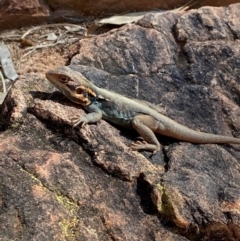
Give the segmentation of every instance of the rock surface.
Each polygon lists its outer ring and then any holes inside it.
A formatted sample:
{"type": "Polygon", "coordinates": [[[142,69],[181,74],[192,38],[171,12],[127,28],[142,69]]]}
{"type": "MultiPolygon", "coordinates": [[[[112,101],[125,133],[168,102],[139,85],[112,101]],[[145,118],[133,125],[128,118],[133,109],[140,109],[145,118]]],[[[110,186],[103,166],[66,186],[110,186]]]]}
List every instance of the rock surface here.
{"type": "Polygon", "coordinates": [[[0,1],[0,30],[2,30],[17,27],[22,27],[27,25],[38,24],[43,22],[49,19],[50,15],[48,6],[43,2],[45,1],[34,0],[24,1],[10,0],[0,1]]]}
{"type": "MultiPolygon", "coordinates": [[[[85,114],[82,109],[69,101],[58,92],[51,94],[55,88],[36,74],[27,74],[15,83],[2,109],[1,121],[0,166],[0,240],[175,240],[240,240],[240,145],[196,145],[158,136],[164,149],[152,158],[148,152],[132,152],[127,146],[138,137],[136,133],[116,127],[102,120],[96,125],[89,125],[82,129],[72,129],[70,120],[73,116],[85,114]]],[[[167,116],[186,126],[196,130],[219,134],[240,136],[240,52],[239,19],[240,3],[226,8],[216,8],[206,7],[183,14],[168,13],[163,15],[148,15],[134,25],[127,25],[94,38],[81,40],[79,53],[71,60],[71,67],[80,71],[99,86],[136,98],[143,99],[157,104],[162,103],[166,106],[167,116]]]]}
{"type": "MultiPolygon", "coordinates": [[[[46,21],[51,23],[54,21],[60,21],[77,23],[81,23],[94,17],[99,16],[106,16],[122,13],[140,11],[149,11],[155,9],[164,9],[162,10],[173,9],[183,5],[190,1],[184,0],[178,0],[166,1],[162,0],[156,1],[152,0],[152,1],[147,0],[135,1],[122,0],[121,2],[114,0],[103,0],[93,1],[77,0],[79,1],[71,0],[50,0],[46,1],[36,0],[21,1],[13,0],[5,0],[0,2],[0,30],[15,28],[40,24],[46,21]]],[[[226,6],[233,3],[237,3],[237,0],[208,0],[200,1],[196,1],[195,7],[199,7],[207,5],[214,6],[226,6]]]]}

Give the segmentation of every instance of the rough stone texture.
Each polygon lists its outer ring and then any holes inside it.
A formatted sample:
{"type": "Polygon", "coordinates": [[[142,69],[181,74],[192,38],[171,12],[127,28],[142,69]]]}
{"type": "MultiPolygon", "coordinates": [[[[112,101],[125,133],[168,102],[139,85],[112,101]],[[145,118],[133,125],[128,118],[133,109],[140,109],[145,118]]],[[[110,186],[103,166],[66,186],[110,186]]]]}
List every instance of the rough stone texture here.
{"type": "MultiPolygon", "coordinates": [[[[240,145],[194,145],[159,136],[164,150],[151,158],[148,152],[134,152],[128,149],[129,143],[137,138],[136,132],[118,128],[102,120],[96,125],[89,125],[82,129],[71,129],[71,118],[84,112],[81,108],[70,102],[58,92],[51,94],[53,87],[46,81],[33,74],[29,74],[20,79],[12,89],[2,109],[0,173],[0,240],[178,240],[240,240],[240,145]]],[[[161,102],[166,106],[167,116],[193,129],[213,133],[240,136],[240,66],[239,13],[240,3],[226,8],[214,8],[206,7],[183,14],[148,15],[135,25],[128,25],[94,38],[81,40],[79,53],[71,60],[71,67],[80,71],[88,78],[98,85],[135,98],[144,99],[157,104],[161,102]]]]}
{"type": "MultiPolygon", "coordinates": [[[[88,16],[96,17],[97,16],[109,16],[118,13],[122,13],[138,11],[147,11],[155,9],[161,9],[165,10],[170,9],[174,9],[190,1],[186,0],[175,0],[167,1],[161,0],[157,1],[151,0],[130,1],[126,0],[119,1],[115,0],[103,0],[93,1],[77,0],[79,1],[71,0],[49,0],[45,1],[41,0],[31,0],[25,1],[9,0],[0,1],[0,30],[11,28],[16,28],[43,23],[45,21],[51,22],[55,21],[59,21],[79,23],[89,20],[88,16]]],[[[214,6],[226,6],[233,3],[237,3],[237,0],[219,0],[214,1],[210,0],[198,0],[194,7],[199,7],[207,5],[214,6]]]]}
{"type": "Polygon", "coordinates": [[[22,27],[26,25],[37,24],[47,20],[50,16],[49,13],[49,9],[45,2],[41,0],[30,0],[26,1],[10,0],[3,0],[5,1],[0,1],[0,30],[17,27],[22,27]]]}
{"type": "Polygon", "coordinates": [[[128,141],[126,137],[118,135],[120,131],[103,121],[97,126],[91,126],[85,130],[75,132],[71,127],[68,120],[77,113],[84,114],[58,93],[51,95],[53,89],[48,82],[39,79],[37,75],[30,74],[16,82],[9,95],[3,112],[9,114],[12,125],[0,134],[1,141],[0,148],[0,240],[82,240],[140,240],[155,240],[184,241],[188,239],[167,230],[168,224],[160,221],[155,208],[152,204],[148,190],[141,180],[138,182],[139,173],[145,170],[158,175],[164,171],[160,165],[153,164],[137,153],[129,152],[127,146],[123,143],[128,141]],[[123,142],[118,146],[117,140],[123,142]],[[40,120],[30,113],[36,114],[40,120]],[[41,121],[46,118],[49,121],[41,121]]]}
{"type": "MultiPolygon", "coordinates": [[[[96,15],[110,13],[120,13],[128,11],[143,11],[155,9],[172,9],[178,6],[180,6],[190,1],[182,0],[175,0],[165,1],[161,0],[157,1],[151,1],[147,0],[135,1],[121,0],[123,1],[111,0],[104,0],[94,1],[90,2],[82,0],[77,1],[69,0],[48,0],[49,5],[56,10],[66,8],[73,9],[77,9],[88,15],[96,15]]],[[[217,6],[224,6],[234,3],[239,2],[235,0],[225,0],[217,1],[219,0],[214,1],[210,0],[195,1],[197,7],[206,5],[217,6]]]]}
{"type": "Polygon", "coordinates": [[[82,0],[78,1],[66,0],[49,0],[49,5],[55,9],[55,10],[67,8],[72,9],[77,9],[84,13],[88,15],[97,15],[101,14],[101,15],[109,13],[120,13],[128,11],[143,11],[155,9],[171,9],[177,6],[181,6],[188,1],[183,0],[159,1],[150,1],[146,0],[136,1],[131,1],[123,0],[119,2],[120,1],[114,0],[103,0],[91,2],[89,2],[82,0]]]}

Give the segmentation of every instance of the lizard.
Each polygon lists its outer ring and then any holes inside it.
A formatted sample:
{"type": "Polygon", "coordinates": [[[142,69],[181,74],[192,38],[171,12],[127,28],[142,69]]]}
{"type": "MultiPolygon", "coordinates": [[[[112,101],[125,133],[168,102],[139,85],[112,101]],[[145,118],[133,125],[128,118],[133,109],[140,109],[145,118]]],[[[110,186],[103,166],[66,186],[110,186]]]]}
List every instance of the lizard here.
{"type": "Polygon", "coordinates": [[[102,119],[114,124],[135,129],[143,140],[132,143],[131,148],[133,150],[145,150],[149,151],[153,154],[157,153],[162,148],[155,134],[156,133],[182,141],[198,144],[222,144],[227,143],[236,144],[240,144],[240,139],[234,137],[214,134],[196,131],[178,123],[166,116],[151,105],[147,102],[130,98],[103,88],[98,87],[80,73],[66,66],[61,66],[54,69],[47,71],[45,75],[48,81],[72,101],[80,105],[89,113],[84,116],[81,116],[72,127],[83,126],[89,123],[96,123],[102,119]]]}

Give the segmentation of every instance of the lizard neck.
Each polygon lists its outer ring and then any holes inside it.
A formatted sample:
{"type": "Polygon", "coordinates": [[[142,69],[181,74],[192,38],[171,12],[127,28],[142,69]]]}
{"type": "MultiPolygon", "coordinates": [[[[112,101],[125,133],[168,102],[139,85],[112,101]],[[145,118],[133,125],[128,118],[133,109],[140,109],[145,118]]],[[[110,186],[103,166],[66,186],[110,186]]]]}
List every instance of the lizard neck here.
{"type": "Polygon", "coordinates": [[[110,93],[111,93],[111,91],[101,88],[98,87],[90,82],[89,82],[87,86],[86,87],[90,88],[96,95],[97,96],[103,98],[108,98],[110,93]]]}

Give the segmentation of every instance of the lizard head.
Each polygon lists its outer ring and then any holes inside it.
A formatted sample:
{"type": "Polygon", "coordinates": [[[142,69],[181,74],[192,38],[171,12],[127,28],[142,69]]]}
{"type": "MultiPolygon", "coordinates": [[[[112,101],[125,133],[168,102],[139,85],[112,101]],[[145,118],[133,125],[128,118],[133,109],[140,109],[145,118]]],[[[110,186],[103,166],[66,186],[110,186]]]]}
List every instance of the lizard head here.
{"type": "Polygon", "coordinates": [[[52,84],[58,89],[66,96],[72,101],[78,104],[80,104],[84,106],[91,104],[93,98],[96,97],[96,93],[93,91],[94,85],[89,81],[79,72],[73,70],[68,67],[64,66],[62,66],[55,69],[46,72],[46,77],[50,82],[52,84]]]}

